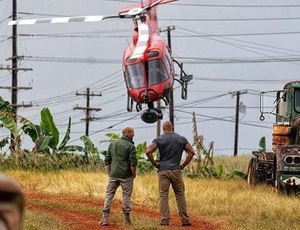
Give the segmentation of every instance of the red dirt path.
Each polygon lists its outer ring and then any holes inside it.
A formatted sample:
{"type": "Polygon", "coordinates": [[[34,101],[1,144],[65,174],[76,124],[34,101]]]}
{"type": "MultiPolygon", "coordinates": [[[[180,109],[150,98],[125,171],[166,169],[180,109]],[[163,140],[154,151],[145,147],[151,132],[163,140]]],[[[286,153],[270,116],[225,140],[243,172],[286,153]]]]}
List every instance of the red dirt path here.
{"type": "MultiPolygon", "coordinates": [[[[25,195],[27,201],[26,210],[39,211],[54,216],[64,223],[65,225],[70,226],[70,229],[75,230],[92,230],[96,229],[111,230],[126,229],[126,226],[122,223],[116,223],[111,220],[110,225],[104,227],[98,226],[100,211],[101,213],[101,205],[103,201],[94,199],[90,199],[75,197],[61,195],[57,195],[47,194],[35,192],[26,192],[25,195]],[[99,208],[99,215],[88,214],[83,212],[77,211],[70,211],[69,209],[48,207],[39,205],[32,204],[31,200],[40,200],[49,201],[61,204],[79,204],[83,206],[90,207],[94,207],[99,208]]],[[[214,230],[229,229],[216,224],[196,218],[191,218],[190,220],[194,226],[186,227],[181,227],[179,218],[175,213],[171,218],[172,221],[168,227],[162,227],[158,226],[158,229],[163,229],[167,230],[170,229],[175,230],[179,229],[198,230],[214,230]]],[[[147,209],[146,207],[142,207],[134,205],[132,205],[132,215],[146,216],[148,218],[154,219],[158,224],[160,217],[158,210],[147,209]]],[[[120,203],[114,202],[112,209],[115,210],[121,210],[120,203]]],[[[133,225],[127,228],[134,229],[139,229],[137,225],[136,227],[133,222],[133,225]]],[[[141,225],[141,229],[144,229],[141,225]]]]}

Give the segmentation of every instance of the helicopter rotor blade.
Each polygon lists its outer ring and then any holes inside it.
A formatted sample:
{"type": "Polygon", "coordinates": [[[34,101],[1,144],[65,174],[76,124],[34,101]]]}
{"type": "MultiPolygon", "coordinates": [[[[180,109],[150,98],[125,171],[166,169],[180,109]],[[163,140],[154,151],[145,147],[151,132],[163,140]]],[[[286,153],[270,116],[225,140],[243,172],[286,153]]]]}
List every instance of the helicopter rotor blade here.
{"type": "Polygon", "coordinates": [[[165,0],[157,0],[157,1],[153,3],[146,7],[144,8],[149,8],[150,9],[155,6],[160,4],[160,3],[164,1],[165,0]]]}
{"type": "Polygon", "coordinates": [[[160,3],[164,1],[165,0],[158,0],[153,3],[149,5],[144,7],[145,8],[140,9],[140,12],[138,13],[136,13],[136,15],[141,14],[147,12],[153,7],[155,7],[155,6],[160,4],[160,3]]]}
{"type": "Polygon", "coordinates": [[[119,14],[120,18],[133,18],[139,15],[141,15],[147,12],[153,7],[160,4],[161,3],[165,1],[166,0],[158,0],[153,3],[142,8],[141,6],[137,5],[135,5],[128,9],[124,11],[123,11],[119,14]]]}
{"type": "Polygon", "coordinates": [[[96,15],[92,15],[90,16],[84,16],[66,17],[48,18],[28,19],[13,20],[8,22],[8,25],[26,25],[41,24],[48,23],[52,24],[76,22],[97,22],[101,21],[105,19],[112,18],[119,18],[119,16],[110,16],[96,15]]]}

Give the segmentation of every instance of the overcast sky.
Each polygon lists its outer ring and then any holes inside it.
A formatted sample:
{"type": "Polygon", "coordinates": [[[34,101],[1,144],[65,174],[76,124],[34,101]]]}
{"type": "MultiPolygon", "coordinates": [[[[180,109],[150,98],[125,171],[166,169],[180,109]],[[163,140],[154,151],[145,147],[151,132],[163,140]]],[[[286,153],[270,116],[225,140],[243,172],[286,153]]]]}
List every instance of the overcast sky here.
{"type": "MultiPolygon", "coordinates": [[[[272,124],[276,117],[268,116],[262,123],[259,119],[259,92],[282,88],[286,82],[299,79],[300,50],[299,46],[300,30],[300,3],[296,0],[259,0],[255,1],[235,0],[183,0],[158,7],[159,28],[175,25],[175,30],[171,31],[172,41],[172,50],[174,58],[183,63],[185,71],[194,76],[188,87],[188,100],[182,100],[180,96],[180,85],[175,81],[175,131],[185,136],[192,142],[192,112],[196,113],[198,133],[204,136],[205,145],[214,140],[214,154],[233,154],[236,98],[231,92],[248,90],[240,96],[240,102],[247,108],[240,112],[238,154],[248,153],[259,148],[258,144],[261,137],[267,137],[267,148],[271,149],[272,124]]],[[[20,91],[18,95],[18,103],[32,103],[32,107],[18,109],[18,114],[27,118],[35,123],[39,122],[41,109],[45,107],[49,108],[61,133],[65,133],[69,115],[72,119],[71,143],[78,144],[79,137],[85,134],[85,111],[73,109],[77,106],[85,107],[87,99],[82,96],[76,96],[76,92],[83,94],[88,88],[96,94],[102,94],[91,99],[91,107],[103,109],[92,114],[98,119],[90,123],[90,137],[99,149],[106,148],[98,142],[105,139],[105,133],[111,132],[119,133],[123,127],[129,125],[136,129],[135,143],[146,141],[150,143],[156,135],[156,124],[147,124],[141,121],[139,113],[126,111],[127,96],[121,66],[123,51],[131,40],[132,20],[111,19],[96,23],[45,24],[26,26],[18,26],[18,55],[25,57],[20,62],[20,67],[33,68],[33,71],[18,72],[18,86],[32,87],[32,90],[20,91]]],[[[18,2],[18,16],[23,19],[60,16],[105,15],[117,14],[120,8],[139,1],[71,0],[55,0],[23,0],[18,2]]],[[[11,28],[7,24],[12,13],[12,0],[0,0],[0,65],[11,65],[10,61],[5,60],[11,56],[11,28]]],[[[11,86],[11,72],[1,70],[0,75],[0,86],[11,86]]],[[[10,90],[1,89],[1,96],[6,100],[11,101],[10,90]]],[[[169,111],[166,107],[163,121],[169,119],[169,111]]],[[[24,138],[24,147],[31,148],[30,142],[24,138]]],[[[8,135],[4,130],[0,130],[0,139],[8,135]]]]}

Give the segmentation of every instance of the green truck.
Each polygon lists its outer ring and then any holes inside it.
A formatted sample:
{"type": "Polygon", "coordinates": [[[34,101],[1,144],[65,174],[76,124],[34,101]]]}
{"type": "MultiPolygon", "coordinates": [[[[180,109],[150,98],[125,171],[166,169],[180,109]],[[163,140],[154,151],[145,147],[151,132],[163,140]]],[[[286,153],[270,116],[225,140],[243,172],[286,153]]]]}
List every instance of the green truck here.
{"type": "Polygon", "coordinates": [[[254,155],[250,160],[247,173],[247,183],[252,186],[261,183],[266,183],[271,185],[276,188],[278,192],[288,195],[300,195],[300,81],[293,81],[286,84],[282,90],[266,91],[260,93],[260,110],[261,114],[260,119],[262,122],[265,118],[265,114],[270,114],[275,115],[276,119],[272,129],[272,151],[266,151],[264,150],[251,152],[254,155]],[[270,94],[274,94],[275,99],[274,103],[274,107],[268,112],[265,107],[265,102],[270,94]]]}

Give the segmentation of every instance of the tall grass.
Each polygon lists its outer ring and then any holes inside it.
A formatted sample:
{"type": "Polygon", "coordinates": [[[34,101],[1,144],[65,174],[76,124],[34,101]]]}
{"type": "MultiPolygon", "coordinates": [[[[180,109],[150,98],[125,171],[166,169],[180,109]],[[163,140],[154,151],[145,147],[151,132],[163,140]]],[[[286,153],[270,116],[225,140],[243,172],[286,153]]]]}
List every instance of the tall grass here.
{"type": "MultiPolygon", "coordinates": [[[[248,230],[291,229],[299,229],[300,223],[300,198],[283,196],[277,193],[272,187],[263,185],[252,188],[248,186],[244,180],[237,178],[235,180],[215,179],[192,179],[185,177],[186,192],[189,213],[192,222],[194,218],[200,218],[224,226],[224,229],[248,230]]],[[[88,196],[95,199],[100,199],[104,198],[108,177],[105,172],[94,172],[60,171],[49,173],[22,171],[6,171],[5,173],[9,175],[19,182],[25,191],[34,191],[85,197],[88,196]]],[[[153,172],[146,174],[138,174],[135,183],[133,195],[133,205],[147,207],[158,211],[158,190],[157,173],[153,172]]],[[[251,156],[229,157],[215,157],[215,162],[221,162],[228,172],[234,169],[245,171],[251,156]]],[[[134,229],[158,229],[154,227],[155,223],[148,218],[139,216],[138,220],[140,228],[134,229]]],[[[173,193],[170,193],[170,208],[172,212],[177,213],[176,202],[173,193]]],[[[121,193],[120,190],[116,193],[115,202],[121,201],[121,193]]],[[[26,215],[26,218],[35,218],[30,215],[26,215]]]]}
{"type": "Polygon", "coordinates": [[[235,157],[235,156],[222,155],[214,157],[214,164],[217,165],[222,165],[224,170],[224,174],[226,175],[231,173],[233,170],[237,170],[242,172],[247,173],[247,171],[248,165],[250,160],[253,155],[251,154],[241,154],[235,157]]]}

